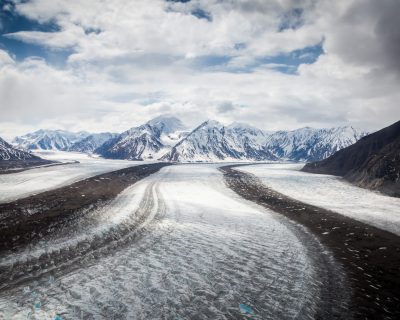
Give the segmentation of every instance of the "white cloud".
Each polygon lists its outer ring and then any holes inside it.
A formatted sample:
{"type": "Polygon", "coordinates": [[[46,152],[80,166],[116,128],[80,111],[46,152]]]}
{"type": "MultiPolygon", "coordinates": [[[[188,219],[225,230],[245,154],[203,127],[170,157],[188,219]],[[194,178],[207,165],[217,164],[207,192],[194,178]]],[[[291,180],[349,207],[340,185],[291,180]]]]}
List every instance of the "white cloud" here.
{"type": "Polygon", "coordinates": [[[373,0],[334,1],[258,1],[254,0],[220,1],[215,0],[175,3],[158,0],[123,1],[119,0],[99,1],[34,0],[26,2],[17,2],[16,11],[42,23],[53,21],[60,29],[52,32],[22,31],[8,36],[55,49],[70,48],[72,52],[65,68],[55,68],[42,60],[30,59],[17,63],[4,51],[0,51],[0,110],[7,136],[13,122],[15,132],[28,128],[57,127],[75,130],[122,131],[161,113],[174,113],[193,126],[208,118],[215,118],[222,121],[245,121],[268,130],[299,127],[307,125],[328,126],[349,122],[367,128],[379,128],[400,118],[398,104],[400,100],[398,59],[393,58],[397,48],[389,39],[397,39],[399,27],[394,31],[391,13],[396,6],[395,0],[383,0],[378,7],[373,0]],[[245,68],[259,58],[300,49],[320,43],[322,39],[325,53],[313,64],[302,64],[296,75],[283,74],[274,70],[279,64],[265,64],[247,72],[228,72],[236,68],[245,68]],[[225,67],[216,69],[193,66],[193,60],[212,55],[228,56],[232,58],[225,67]],[[303,8],[301,25],[294,29],[278,30],[283,17],[294,8],[303,8]],[[189,14],[200,8],[211,17],[211,21],[189,14]]]}
{"type": "Polygon", "coordinates": [[[192,1],[188,3],[174,3],[158,0],[146,0],[126,1],[122,0],[78,2],[63,0],[33,0],[33,1],[18,3],[16,8],[18,12],[41,22],[56,22],[62,29],[58,32],[21,31],[7,35],[28,42],[40,43],[56,48],[74,46],[76,51],[71,57],[71,61],[116,57],[133,52],[158,53],[176,55],[184,57],[195,57],[203,55],[229,55],[235,53],[235,44],[244,43],[248,45],[247,54],[258,55],[270,55],[289,51],[318,43],[321,39],[321,33],[317,30],[306,27],[295,30],[288,29],[282,32],[276,32],[283,15],[296,2],[302,7],[310,7],[309,1],[226,1],[192,1]],[[200,19],[189,13],[198,8],[211,15],[212,20],[200,19]],[[86,30],[98,30],[93,33],[83,32],[86,30]]]}
{"type": "Polygon", "coordinates": [[[0,49],[0,66],[8,64],[12,64],[14,63],[14,59],[5,51],[0,49]]]}
{"type": "Polygon", "coordinates": [[[44,45],[53,48],[59,49],[72,47],[78,44],[78,39],[85,34],[84,30],[80,27],[75,25],[70,25],[66,30],[59,32],[51,32],[29,31],[21,31],[9,34],[5,34],[4,36],[10,38],[30,43],[44,45]]]}

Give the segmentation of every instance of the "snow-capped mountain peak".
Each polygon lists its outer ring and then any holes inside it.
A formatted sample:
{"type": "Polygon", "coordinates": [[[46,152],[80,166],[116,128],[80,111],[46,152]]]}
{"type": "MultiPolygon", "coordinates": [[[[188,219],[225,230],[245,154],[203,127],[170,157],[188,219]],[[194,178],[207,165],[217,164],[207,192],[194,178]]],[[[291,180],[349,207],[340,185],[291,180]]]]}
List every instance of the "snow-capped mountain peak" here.
{"type": "Polygon", "coordinates": [[[90,135],[86,132],[73,133],[60,130],[40,130],[15,139],[14,143],[20,148],[29,149],[53,149],[86,152],[95,152],[107,158],[127,159],[132,160],[157,159],[188,162],[199,161],[249,161],[272,160],[313,161],[324,159],[337,151],[354,143],[367,134],[350,126],[318,129],[306,127],[288,131],[267,132],[244,123],[235,122],[227,126],[215,120],[207,120],[189,132],[181,121],[175,117],[167,115],[161,115],[139,126],[133,127],[120,134],[103,133],[90,135]]]}
{"type": "Polygon", "coordinates": [[[196,128],[184,139],[172,148],[162,159],[176,161],[218,161],[229,160],[233,161],[242,160],[275,160],[312,161],[325,158],[337,151],[356,142],[367,133],[348,126],[325,129],[318,129],[306,127],[290,131],[279,131],[272,133],[264,131],[246,124],[235,122],[230,125],[226,126],[214,120],[207,120],[196,128]]]}
{"type": "Polygon", "coordinates": [[[32,150],[38,149],[45,150],[63,150],[65,151],[76,142],[85,138],[90,134],[84,131],[78,132],[76,133],[63,130],[47,130],[41,129],[39,130],[22,136],[16,137],[13,141],[14,145],[21,149],[32,150]]]}
{"type": "Polygon", "coordinates": [[[157,128],[160,132],[168,135],[169,134],[174,133],[178,131],[182,131],[186,129],[184,125],[181,121],[181,120],[175,117],[166,115],[162,115],[148,121],[147,123],[150,127],[157,128]]]}
{"type": "Polygon", "coordinates": [[[263,143],[265,140],[264,134],[261,130],[245,125],[237,124],[233,124],[229,126],[225,126],[219,122],[214,120],[209,120],[204,122],[190,133],[189,135],[174,147],[171,152],[164,156],[163,159],[175,161],[205,161],[209,162],[213,161],[236,160],[268,160],[275,159],[268,151],[263,149],[263,143]]]}
{"type": "Polygon", "coordinates": [[[134,127],[124,132],[115,138],[106,142],[95,151],[104,157],[113,158],[118,158],[134,160],[153,159],[157,159],[170,150],[171,147],[188,134],[184,131],[185,127],[180,120],[174,117],[166,116],[159,116],[138,127],[134,127]]]}

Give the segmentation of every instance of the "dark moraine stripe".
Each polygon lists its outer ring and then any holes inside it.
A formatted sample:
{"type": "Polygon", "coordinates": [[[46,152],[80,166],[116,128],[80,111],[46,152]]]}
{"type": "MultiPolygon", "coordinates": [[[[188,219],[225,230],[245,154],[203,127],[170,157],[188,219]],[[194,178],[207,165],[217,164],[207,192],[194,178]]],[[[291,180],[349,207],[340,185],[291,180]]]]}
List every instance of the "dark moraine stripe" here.
{"type": "Polygon", "coordinates": [[[267,187],[254,175],[235,170],[233,166],[226,166],[221,168],[227,186],[244,198],[281,214],[296,222],[305,226],[320,240],[322,244],[332,252],[336,260],[341,263],[347,274],[352,293],[350,311],[356,319],[400,319],[400,237],[396,235],[355,220],[332,211],[321,208],[290,198],[267,187]]]}

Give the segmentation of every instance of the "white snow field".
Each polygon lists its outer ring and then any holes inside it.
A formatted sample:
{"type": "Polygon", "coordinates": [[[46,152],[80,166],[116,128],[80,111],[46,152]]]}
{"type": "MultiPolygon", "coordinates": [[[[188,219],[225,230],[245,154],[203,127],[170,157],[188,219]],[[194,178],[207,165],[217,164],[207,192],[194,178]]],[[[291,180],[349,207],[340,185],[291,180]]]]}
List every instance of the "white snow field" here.
{"type": "Polygon", "coordinates": [[[86,154],[81,153],[63,152],[41,152],[38,156],[51,160],[56,160],[67,164],[31,169],[17,173],[4,174],[0,174],[0,202],[6,202],[11,201],[34,194],[63,186],[100,174],[136,165],[144,164],[145,162],[141,161],[111,160],[101,158],[91,157],[86,154]],[[75,161],[79,161],[79,163],[71,163],[75,161]]]}
{"type": "Polygon", "coordinates": [[[246,172],[254,174],[262,180],[264,184],[281,193],[306,203],[325,208],[350,217],[376,227],[386,230],[395,234],[400,235],[400,199],[388,196],[352,185],[339,177],[328,175],[312,174],[299,171],[305,164],[259,164],[255,165],[238,167],[237,169],[246,172]]]}
{"type": "MultiPolygon", "coordinates": [[[[165,166],[161,171],[124,190],[111,204],[92,215],[93,224],[76,224],[77,228],[68,238],[47,240],[26,252],[17,253],[14,258],[28,265],[40,251],[49,253],[60,252],[62,246],[67,247],[69,252],[76,252],[76,242],[87,240],[88,246],[112,233],[114,243],[118,243],[117,248],[111,244],[107,255],[104,248],[94,255],[101,256],[86,265],[55,276],[45,272],[19,289],[7,290],[0,298],[0,318],[12,315],[17,319],[29,316],[34,319],[72,319],[275,319],[314,318],[315,311],[321,303],[320,299],[328,269],[333,269],[340,280],[333,282],[339,286],[342,272],[315,238],[283,217],[243,200],[225,186],[216,165],[199,165],[165,166]],[[134,230],[141,235],[131,241],[126,241],[130,236],[121,232],[140,221],[140,225],[134,230]],[[145,219],[139,219],[146,211],[145,219]]],[[[48,259],[47,270],[51,269],[52,260],[48,259]]],[[[0,263],[15,263],[10,258],[0,263]]]]}

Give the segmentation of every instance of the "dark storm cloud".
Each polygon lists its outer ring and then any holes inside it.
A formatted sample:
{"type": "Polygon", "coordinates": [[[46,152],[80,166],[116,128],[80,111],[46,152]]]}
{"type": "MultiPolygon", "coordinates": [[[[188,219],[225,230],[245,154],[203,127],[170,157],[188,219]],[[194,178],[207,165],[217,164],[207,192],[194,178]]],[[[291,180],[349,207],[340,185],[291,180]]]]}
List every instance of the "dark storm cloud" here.
{"type": "Polygon", "coordinates": [[[387,1],[389,2],[387,7],[381,6],[382,13],[378,21],[375,29],[377,34],[378,40],[381,45],[383,49],[383,56],[387,65],[390,69],[393,68],[400,74],[400,1],[392,0],[394,1],[387,1]]]}
{"type": "Polygon", "coordinates": [[[354,63],[375,65],[383,71],[388,72],[394,71],[400,76],[400,1],[396,0],[383,0],[379,1],[371,0],[366,1],[358,1],[353,4],[342,18],[338,22],[338,29],[342,31],[336,35],[342,39],[336,39],[338,48],[342,56],[354,63]],[[343,32],[347,29],[348,32],[343,32]]]}

